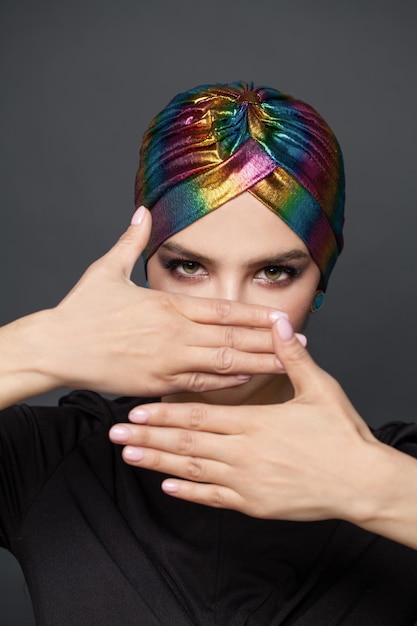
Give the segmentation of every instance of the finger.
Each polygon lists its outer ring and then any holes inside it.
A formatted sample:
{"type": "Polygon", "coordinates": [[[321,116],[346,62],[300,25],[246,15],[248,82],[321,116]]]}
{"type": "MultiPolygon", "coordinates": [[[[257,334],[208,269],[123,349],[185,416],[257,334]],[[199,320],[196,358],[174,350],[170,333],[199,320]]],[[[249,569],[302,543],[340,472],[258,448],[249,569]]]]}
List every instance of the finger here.
{"type": "Polygon", "coordinates": [[[284,318],[280,318],[274,325],[272,331],[272,336],[277,357],[284,368],[294,387],[296,396],[309,389],[314,390],[318,382],[325,374],[314,361],[294,332],[290,322],[284,318]]]}
{"type": "MultiPolygon", "coordinates": [[[[190,347],[187,353],[187,369],[191,372],[204,372],[227,375],[248,374],[275,374],[282,373],[282,369],[277,365],[276,354],[265,354],[245,352],[226,347],[214,348],[208,348],[190,347]]],[[[199,389],[194,388],[197,392],[199,389]]]]}
{"type": "Polygon", "coordinates": [[[182,428],[190,430],[222,434],[238,434],[243,432],[246,419],[254,409],[240,407],[213,405],[188,402],[190,403],[152,403],[138,406],[131,410],[128,416],[130,421],[137,424],[148,424],[154,426],[161,426],[182,428]]]}
{"type": "Polygon", "coordinates": [[[203,372],[195,372],[191,373],[185,373],[177,376],[176,383],[176,389],[179,391],[198,392],[202,392],[227,389],[243,385],[250,381],[253,377],[249,374],[225,375],[220,375],[203,372]]]}
{"type": "Polygon", "coordinates": [[[159,472],[165,474],[177,476],[186,480],[201,482],[220,482],[224,480],[224,476],[227,466],[220,462],[193,457],[176,455],[168,452],[146,448],[140,448],[128,445],[123,448],[122,453],[122,457],[125,463],[132,466],[159,472]]]}
{"type": "Polygon", "coordinates": [[[147,244],[150,234],[152,220],[150,212],[144,207],[139,207],[133,216],[131,224],[115,244],[96,264],[113,269],[119,272],[127,278],[130,278],[134,266],[147,244]]]}
{"type": "Polygon", "coordinates": [[[240,511],[244,511],[244,502],[242,497],[232,489],[222,485],[212,484],[204,484],[197,482],[186,481],[175,478],[168,478],[162,482],[161,489],[168,495],[184,500],[216,508],[228,509],[240,511]]]}
{"type": "MultiPolygon", "coordinates": [[[[260,329],[244,328],[236,326],[207,325],[196,324],[188,333],[188,339],[189,345],[200,347],[229,347],[243,352],[266,353],[275,354],[272,336],[270,329],[260,329]]],[[[308,344],[306,336],[300,333],[295,334],[304,347],[308,344]]]]}
{"type": "Polygon", "coordinates": [[[182,295],[178,295],[178,298],[174,304],[181,313],[190,319],[199,323],[244,326],[252,328],[271,328],[273,322],[281,316],[288,316],[283,312],[269,307],[252,304],[248,304],[227,300],[221,300],[209,298],[201,298],[182,295]]]}
{"type": "Polygon", "coordinates": [[[270,329],[254,329],[235,326],[225,326],[219,325],[194,323],[196,324],[190,324],[191,328],[188,332],[187,340],[189,346],[202,347],[226,347],[245,352],[262,353],[267,353],[274,354],[274,350],[271,331],[270,329]]]}
{"type": "MultiPolygon", "coordinates": [[[[232,461],[234,446],[229,436],[228,441],[225,440],[226,435],[215,434],[180,428],[130,424],[123,423],[114,425],[109,432],[109,438],[113,443],[127,446],[128,450],[133,447],[132,454],[139,454],[137,449],[146,450],[148,457],[153,453],[158,454],[165,452],[171,455],[230,463],[232,461]]],[[[174,473],[174,468],[168,467],[163,470],[169,473],[174,473]]]]}

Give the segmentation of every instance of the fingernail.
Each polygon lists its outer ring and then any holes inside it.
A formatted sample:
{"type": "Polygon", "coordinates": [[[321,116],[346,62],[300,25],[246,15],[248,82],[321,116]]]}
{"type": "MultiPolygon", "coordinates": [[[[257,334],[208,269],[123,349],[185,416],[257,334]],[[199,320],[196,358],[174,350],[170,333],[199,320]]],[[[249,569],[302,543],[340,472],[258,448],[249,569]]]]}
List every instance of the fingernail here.
{"type": "Polygon", "coordinates": [[[276,359],[276,363],[280,369],[285,370],[285,368],[281,361],[277,358],[276,359]]]}
{"type": "Polygon", "coordinates": [[[300,333],[296,333],[297,338],[301,344],[305,347],[307,346],[307,337],[304,335],[300,333]]]}
{"type": "Polygon", "coordinates": [[[143,424],[148,422],[150,416],[149,411],[140,408],[136,408],[130,411],[128,416],[130,421],[135,422],[133,423],[143,424]]]}
{"type": "Polygon", "coordinates": [[[129,429],[123,426],[113,426],[109,432],[110,439],[114,442],[119,443],[123,443],[128,441],[130,437],[130,433],[129,429]]]}
{"type": "Polygon", "coordinates": [[[123,453],[124,458],[130,461],[141,461],[143,458],[144,454],[143,449],[131,446],[128,446],[124,448],[123,453]]]}
{"type": "Polygon", "coordinates": [[[178,492],[179,486],[177,482],[173,480],[169,479],[163,481],[162,486],[161,484],[163,491],[164,491],[168,493],[174,493],[178,492]]]}
{"type": "Polygon", "coordinates": [[[145,215],[146,210],[144,206],[139,206],[133,215],[131,221],[131,225],[138,225],[142,222],[145,215]]]}
{"type": "Polygon", "coordinates": [[[294,335],[294,332],[292,326],[289,321],[288,319],[281,317],[283,318],[278,319],[277,324],[276,322],[278,332],[280,336],[281,339],[286,342],[287,341],[291,340],[294,335]]]}
{"type": "Polygon", "coordinates": [[[237,375],[236,378],[241,381],[248,381],[253,377],[250,375],[246,375],[240,374],[242,375],[237,375]]]}
{"type": "Polygon", "coordinates": [[[283,318],[288,320],[288,314],[282,311],[277,310],[279,311],[274,311],[270,313],[269,317],[272,322],[274,323],[283,318]]]}

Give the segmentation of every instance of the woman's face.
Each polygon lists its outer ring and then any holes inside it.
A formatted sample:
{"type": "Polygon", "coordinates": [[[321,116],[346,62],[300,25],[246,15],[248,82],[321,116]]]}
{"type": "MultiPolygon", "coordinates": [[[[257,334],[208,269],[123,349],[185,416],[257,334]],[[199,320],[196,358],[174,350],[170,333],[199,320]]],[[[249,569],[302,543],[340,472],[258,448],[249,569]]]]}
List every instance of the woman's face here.
{"type": "MultiPolygon", "coordinates": [[[[203,297],[228,299],[242,302],[263,304],[285,311],[297,332],[302,330],[319,282],[320,274],[304,243],[283,221],[248,192],[245,192],[166,240],[149,260],[147,267],[149,286],[154,289],[203,297]]],[[[243,387],[253,386],[253,380],[243,387]]],[[[255,377],[265,381],[265,376],[255,377]]]]}

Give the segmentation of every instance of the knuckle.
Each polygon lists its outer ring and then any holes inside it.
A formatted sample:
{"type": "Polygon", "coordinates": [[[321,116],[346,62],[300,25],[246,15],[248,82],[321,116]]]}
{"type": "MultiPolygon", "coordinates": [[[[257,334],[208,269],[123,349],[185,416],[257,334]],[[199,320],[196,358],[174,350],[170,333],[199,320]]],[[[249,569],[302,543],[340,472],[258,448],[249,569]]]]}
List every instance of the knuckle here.
{"type": "Polygon", "coordinates": [[[179,444],[178,442],[179,452],[188,453],[192,450],[194,442],[194,434],[187,430],[180,430],[178,437],[179,437],[179,444]]]}
{"type": "Polygon", "coordinates": [[[223,300],[225,301],[220,301],[216,302],[216,312],[218,316],[221,320],[227,319],[230,316],[231,312],[231,303],[227,301],[223,300]]]}
{"type": "Polygon", "coordinates": [[[260,310],[256,308],[251,311],[251,326],[257,327],[259,326],[260,327],[264,325],[267,318],[266,317],[265,311],[260,310]]]}
{"type": "Polygon", "coordinates": [[[172,300],[169,295],[165,294],[167,293],[161,293],[163,294],[158,294],[158,301],[161,308],[161,309],[166,310],[170,310],[172,307],[172,300]]]}
{"type": "MultiPolygon", "coordinates": [[[[153,405],[152,410],[152,415],[156,418],[161,421],[161,425],[169,422],[171,417],[171,413],[170,406],[162,403],[158,405],[153,405]]],[[[141,431],[147,428],[143,429],[143,425],[141,425],[141,431]]],[[[167,378],[171,384],[173,381],[167,378]]]]}
{"type": "Polygon", "coordinates": [[[161,466],[162,457],[161,452],[157,450],[153,450],[149,465],[150,465],[150,467],[156,470],[161,466]]]}
{"type": "Polygon", "coordinates": [[[197,480],[201,479],[203,472],[203,468],[201,462],[194,458],[189,461],[186,472],[186,477],[191,480],[197,480]]]}
{"type": "Polygon", "coordinates": [[[209,501],[209,505],[215,508],[224,508],[225,505],[223,496],[218,488],[214,487],[210,495],[209,501]]]}
{"type": "Polygon", "coordinates": [[[255,507],[245,507],[246,511],[246,515],[247,514],[259,519],[268,519],[270,516],[270,510],[267,505],[257,502],[255,507]]]}
{"type": "Polygon", "coordinates": [[[196,429],[201,428],[204,423],[206,419],[206,409],[202,406],[193,406],[190,413],[190,418],[189,423],[191,428],[196,429]]]}
{"type": "Polygon", "coordinates": [[[119,238],[116,245],[120,245],[122,246],[127,245],[131,245],[135,242],[135,238],[132,232],[130,231],[125,231],[119,238]]]}
{"type": "Polygon", "coordinates": [[[230,370],[233,362],[232,349],[223,347],[218,349],[215,354],[214,366],[217,371],[221,373],[230,370]]]}
{"type": "Polygon", "coordinates": [[[149,447],[150,441],[150,433],[149,429],[147,427],[138,429],[138,438],[140,445],[144,446],[145,447],[149,447]]]}
{"type": "Polygon", "coordinates": [[[233,327],[228,327],[225,329],[224,340],[225,346],[232,348],[236,348],[238,343],[238,336],[237,329],[233,327]]]}
{"type": "MultiPolygon", "coordinates": [[[[260,373],[267,373],[270,366],[269,360],[267,361],[266,361],[264,356],[262,355],[256,355],[256,365],[257,369],[256,371],[260,373]]],[[[274,364],[275,367],[275,358],[273,362],[274,364]]]]}
{"type": "Polygon", "coordinates": [[[203,372],[195,372],[190,375],[189,383],[189,387],[191,391],[200,392],[205,390],[206,386],[206,378],[203,372]]]}
{"type": "Polygon", "coordinates": [[[290,364],[299,365],[304,365],[309,363],[311,359],[307,351],[297,342],[296,342],[286,354],[286,359],[290,364]]]}

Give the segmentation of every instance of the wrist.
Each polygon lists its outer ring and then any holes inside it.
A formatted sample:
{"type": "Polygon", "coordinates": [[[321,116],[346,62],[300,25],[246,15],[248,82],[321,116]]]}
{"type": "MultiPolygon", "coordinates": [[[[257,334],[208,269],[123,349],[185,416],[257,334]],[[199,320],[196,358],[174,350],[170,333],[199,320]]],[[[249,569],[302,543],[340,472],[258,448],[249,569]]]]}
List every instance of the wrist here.
{"type": "Polygon", "coordinates": [[[6,406],[38,394],[46,392],[62,384],[57,378],[49,373],[44,353],[45,335],[48,327],[49,311],[45,310],[24,317],[14,321],[0,329],[0,379],[1,383],[0,390],[0,406],[6,406]]]}
{"type": "Polygon", "coordinates": [[[364,529],[416,548],[417,542],[415,527],[417,508],[416,486],[417,482],[417,462],[414,458],[387,445],[375,440],[375,443],[367,442],[366,456],[360,472],[361,478],[358,482],[358,490],[349,512],[345,519],[364,529]]]}
{"type": "Polygon", "coordinates": [[[383,502],[386,496],[384,482],[382,476],[384,471],[384,456],[380,448],[381,444],[375,440],[375,442],[364,441],[362,444],[362,449],[358,451],[353,461],[354,465],[351,488],[351,496],[348,501],[349,505],[346,509],[343,519],[361,527],[366,527],[381,515],[383,507],[383,502]]]}

